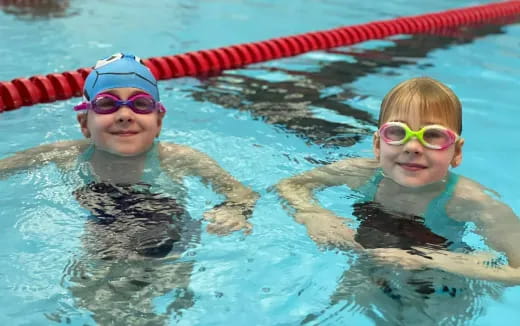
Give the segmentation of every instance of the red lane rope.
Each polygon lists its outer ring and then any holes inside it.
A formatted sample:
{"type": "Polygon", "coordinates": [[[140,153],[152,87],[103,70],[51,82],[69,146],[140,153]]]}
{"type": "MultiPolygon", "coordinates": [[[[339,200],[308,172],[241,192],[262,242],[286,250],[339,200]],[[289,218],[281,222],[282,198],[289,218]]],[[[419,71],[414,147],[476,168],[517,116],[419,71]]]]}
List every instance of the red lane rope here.
{"type": "MultiPolygon", "coordinates": [[[[311,51],[350,45],[373,39],[379,39],[398,34],[413,34],[429,32],[438,29],[478,23],[520,15],[520,0],[515,1],[507,1],[440,12],[400,18],[344,27],[251,43],[242,44],[208,50],[204,50],[171,56],[150,58],[143,60],[158,80],[162,80],[187,76],[203,76],[217,73],[223,70],[241,67],[249,64],[296,55],[311,51]]],[[[77,70],[61,73],[55,73],[44,76],[35,76],[28,78],[18,78],[8,82],[0,82],[0,112],[11,110],[24,106],[81,96],[84,80],[92,68],[81,68],[77,70]]]]}

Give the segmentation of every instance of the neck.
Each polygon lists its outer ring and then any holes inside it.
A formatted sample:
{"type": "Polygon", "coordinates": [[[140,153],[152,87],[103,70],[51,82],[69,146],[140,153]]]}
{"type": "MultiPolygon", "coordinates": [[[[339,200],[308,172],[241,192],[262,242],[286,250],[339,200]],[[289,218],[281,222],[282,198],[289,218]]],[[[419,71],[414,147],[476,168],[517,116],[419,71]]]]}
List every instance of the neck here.
{"type": "Polygon", "coordinates": [[[416,187],[412,187],[404,186],[385,176],[383,180],[385,184],[385,187],[389,188],[390,191],[394,191],[397,193],[413,193],[417,194],[432,193],[439,193],[445,190],[449,176],[448,174],[440,180],[432,183],[416,187]]]}
{"type": "Polygon", "coordinates": [[[142,176],[147,156],[147,152],[139,154],[135,156],[122,156],[108,152],[95,148],[90,162],[97,181],[115,184],[133,184],[139,182],[142,176]]]}
{"type": "Polygon", "coordinates": [[[448,176],[437,182],[418,187],[407,187],[399,184],[386,176],[380,183],[376,196],[376,200],[382,204],[387,208],[395,211],[417,215],[421,215],[425,212],[428,205],[431,201],[445,191],[448,177],[448,176]]]}

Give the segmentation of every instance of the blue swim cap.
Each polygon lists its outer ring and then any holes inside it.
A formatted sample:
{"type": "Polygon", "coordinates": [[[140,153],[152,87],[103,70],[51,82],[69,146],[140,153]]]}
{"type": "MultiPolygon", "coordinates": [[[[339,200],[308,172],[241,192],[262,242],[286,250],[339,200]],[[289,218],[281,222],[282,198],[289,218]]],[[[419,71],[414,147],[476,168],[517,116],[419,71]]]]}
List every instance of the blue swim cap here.
{"type": "Polygon", "coordinates": [[[92,99],[101,92],[109,89],[131,87],[140,89],[151,95],[157,101],[159,101],[159,94],[156,80],[149,69],[144,65],[139,57],[129,54],[118,53],[106,58],[98,61],[91,73],[86,78],[84,86],[84,95],[88,101],[92,99]]]}

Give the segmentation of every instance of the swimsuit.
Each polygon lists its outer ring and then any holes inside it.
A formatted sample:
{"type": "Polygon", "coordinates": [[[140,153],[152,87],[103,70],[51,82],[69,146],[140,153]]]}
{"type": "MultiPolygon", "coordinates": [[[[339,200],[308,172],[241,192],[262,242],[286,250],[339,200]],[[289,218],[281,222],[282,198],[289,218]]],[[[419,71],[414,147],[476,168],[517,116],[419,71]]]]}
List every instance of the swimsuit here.
{"type": "Polygon", "coordinates": [[[430,202],[423,217],[404,213],[387,210],[381,204],[374,201],[378,186],[384,177],[381,171],[377,170],[371,180],[358,190],[365,196],[355,204],[353,213],[358,219],[360,224],[357,230],[356,241],[366,248],[391,248],[410,249],[414,246],[427,246],[450,250],[468,249],[467,245],[461,240],[467,223],[453,220],[446,215],[445,208],[455,189],[458,179],[457,175],[449,173],[445,190],[430,202]]]}
{"type": "MultiPolygon", "coordinates": [[[[83,176],[87,184],[73,192],[80,204],[91,212],[89,230],[99,236],[93,238],[95,245],[88,245],[103,255],[103,259],[122,258],[130,252],[147,257],[164,257],[172,252],[180,254],[185,251],[190,242],[197,241],[200,234],[200,222],[192,220],[185,208],[183,197],[178,200],[154,190],[152,184],[159,179],[160,167],[158,156],[158,147],[155,143],[153,147],[147,154],[143,176],[144,182],[135,184],[113,184],[102,182],[94,182],[91,173],[85,172],[83,176]]],[[[95,149],[91,146],[80,158],[81,163],[88,163],[95,149]]],[[[180,189],[181,185],[174,185],[175,189],[180,189]]],[[[182,191],[178,191],[178,195],[182,195],[182,191]]]]}
{"type": "MultiPolygon", "coordinates": [[[[450,251],[471,250],[469,246],[462,241],[466,223],[453,220],[447,216],[445,208],[455,189],[458,179],[457,175],[449,173],[445,190],[430,202],[423,217],[389,210],[374,200],[378,187],[384,176],[381,170],[377,170],[372,179],[358,190],[365,196],[353,205],[353,215],[357,217],[359,224],[355,238],[357,242],[367,249],[380,248],[396,248],[407,250],[412,254],[423,254],[411,247],[425,247],[450,251]]],[[[434,293],[444,293],[453,297],[457,294],[459,286],[446,286],[446,277],[442,277],[443,283],[439,286],[434,286],[437,271],[428,270],[410,271],[401,273],[402,279],[398,282],[374,275],[376,284],[391,298],[399,300],[401,296],[398,290],[403,286],[398,284],[403,281],[412,286],[416,292],[425,297],[434,293]]]]}

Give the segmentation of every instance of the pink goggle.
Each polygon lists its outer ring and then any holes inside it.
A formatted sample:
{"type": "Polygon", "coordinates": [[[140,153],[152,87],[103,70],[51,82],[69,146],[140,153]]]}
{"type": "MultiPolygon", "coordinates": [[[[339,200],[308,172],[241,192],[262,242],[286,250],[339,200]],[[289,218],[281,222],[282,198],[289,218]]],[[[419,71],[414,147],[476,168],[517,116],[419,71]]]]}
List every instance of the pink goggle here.
{"type": "Polygon", "coordinates": [[[424,146],[431,149],[442,150],[447,148],[457,141],[459,137],[455,132],[441,125],[428,125],[416,131],[412,131],[406,123],[398,122],[390,122],[383,124],[379,130],[379,134],[384,142],[391,145],[400,145],[404,144],[414,137],[424,146]]]}
{"type": "Polygon", "coordinates": [[[156,101],[149,95],[145,93],[139,93],[132,96],[126,100],[122,100],[113,94],[107,93],[101,93],[95,97],[92,101],[82,103],[74,107],[75,111],[91,110],[98,114],[109,114],[117,111],[120,107],[125,106],[129,107],[134,112],[138,114],[148,114],[157,110],[160,112],[166,112],[165,108],[161,103],[156,101]]]}

